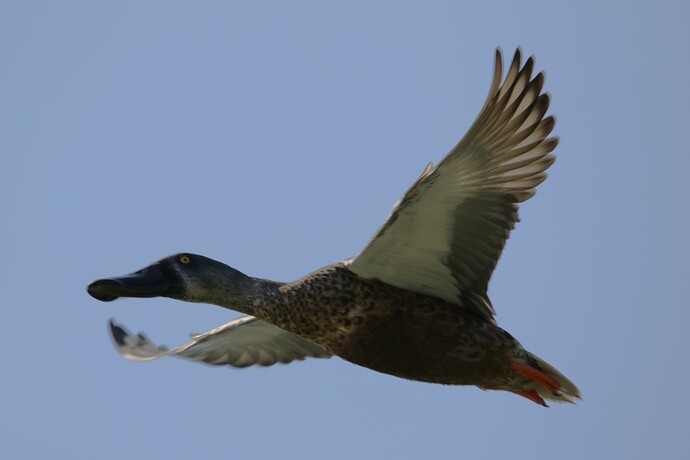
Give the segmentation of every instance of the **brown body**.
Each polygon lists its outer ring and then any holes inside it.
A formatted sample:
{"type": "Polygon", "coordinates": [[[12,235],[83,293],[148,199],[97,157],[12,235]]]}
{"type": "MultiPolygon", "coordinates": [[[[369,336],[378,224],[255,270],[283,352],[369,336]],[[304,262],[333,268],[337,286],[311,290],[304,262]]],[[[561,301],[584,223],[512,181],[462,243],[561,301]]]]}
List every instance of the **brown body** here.
{"type": "Polygon", "coordinates": [[[475,385],[486,388],[507,389],[515,387],[512,381],[516,379],[525,384],[510,367],[515,358],[524,360],[525,352],[517,341],[507,332],[466,308],[448,303],[440,299],[407,291],[378,281],[364,280],[353,273],[342,264],[336,264],[319,270],[298,281],[281,286],[256,307],[255,315],[284,329],[320,344],[336,355],[350,362],[381,372],[412,380],[453,385],[475,385]]]}

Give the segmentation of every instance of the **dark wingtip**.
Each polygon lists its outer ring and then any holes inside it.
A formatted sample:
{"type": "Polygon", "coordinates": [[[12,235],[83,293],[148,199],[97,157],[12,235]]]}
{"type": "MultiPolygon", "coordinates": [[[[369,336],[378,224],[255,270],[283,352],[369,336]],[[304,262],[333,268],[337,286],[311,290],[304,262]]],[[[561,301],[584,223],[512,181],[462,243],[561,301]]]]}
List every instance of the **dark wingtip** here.
{"type": "Polygon", "coordinates": [[[116,323],[113,318],[110,318],[108,323],[111,336],[116,345],[121,346],[125,345],[125,338],[129,335],[127,331],[116,323]]]}

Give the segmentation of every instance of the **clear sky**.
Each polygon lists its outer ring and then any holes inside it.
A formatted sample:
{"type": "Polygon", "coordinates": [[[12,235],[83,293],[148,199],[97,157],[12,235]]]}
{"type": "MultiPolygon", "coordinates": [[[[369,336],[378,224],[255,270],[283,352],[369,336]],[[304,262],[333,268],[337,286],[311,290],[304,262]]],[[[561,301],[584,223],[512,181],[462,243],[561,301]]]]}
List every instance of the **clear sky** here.
{"type": "Polygon", "coordinates": [[[688,427],[690,365],[687,333],[690,316],[687,298],[689,208],[688,204],[690,63],[687,2],[512,2],[349,2],[9,1],[0,2],[0,197],[2,252],[0,267],[0,346],[3,362],[0,383],[0,459],[242,458],[555,459],[612,458],[684,458],[690,450],[688,427]],[[510,56],[518,44],[545,70],[561,143],[549,179],[521,210],[522,221],[512,235],[489,287],[499,324],[577,383],[586,398],[580,404],[543,408],[508,393],[409,382],[357,367],[337,358],[238,371],[171,359],[141,364],[124,360],[113,350],[105,328],[110,316],[168,346],[184,343],[189,332],[204,332],[238,315],[218,307],[157,299],[123,299],[106,305],[93,299],[83,289],[91,279],[127,273],[169,254],[188,250],[224,261],[250,275],[286,281],[357,253],[429,160],[438,161],[464,133],[480,109],[490,84],[495,46],[510,56]]]}

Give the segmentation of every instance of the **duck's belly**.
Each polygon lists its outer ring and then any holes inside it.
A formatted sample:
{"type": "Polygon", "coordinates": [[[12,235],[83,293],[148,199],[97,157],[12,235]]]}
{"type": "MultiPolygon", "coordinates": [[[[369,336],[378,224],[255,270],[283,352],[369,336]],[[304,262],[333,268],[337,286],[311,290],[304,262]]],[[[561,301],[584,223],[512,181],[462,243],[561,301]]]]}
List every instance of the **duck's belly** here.
{"type": "Polygon", "coordinates": [[[360,325],[343,330],[325,344],[337,355],[353,363],[381,372],[408,379],[445,384],[491,386],[511,373],[510,366],[518,344],[507,332],[454,305],[451,310],[442,307],[432,312],[426,313],[413,310],[395,309],[385,312],[378,311],[365,316],[360,325]]]}
{"type": "Polygon", "coordinates": [[[468,384],[491,387],[492,383],[511,374],[510,363],[520,345],[509,334],[487,320],[460,306],[451,304],[434,297],[418,294],[376,281],[361,279],[341,265],[334,265],[317,271],[299,282],[284,287],[286,306],[265,319],[285,329],[321,344],[337,355],[353,363],[381,372],[408,379],[445,384],[468,384]],[[280,315],[279,312],[289,312],[299,311],[300,315],[290,314],[280,315]]]}

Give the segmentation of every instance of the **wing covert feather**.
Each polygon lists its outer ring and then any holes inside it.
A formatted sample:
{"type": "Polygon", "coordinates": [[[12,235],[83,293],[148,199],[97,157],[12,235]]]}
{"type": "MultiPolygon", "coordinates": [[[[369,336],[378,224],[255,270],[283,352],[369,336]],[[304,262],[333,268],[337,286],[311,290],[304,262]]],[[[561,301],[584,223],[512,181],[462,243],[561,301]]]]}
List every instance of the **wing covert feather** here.
{"type": "Polygon", "coordinates": [[[302,360],[308,357],[327,358],[333,355],[322,346],[251,316],[243,316],[206,333],[192,336],[192,341],[169,351],[166,346],[156,346],[142,333],[134,335],[111,319],[109,324],[111,336],[118,352],[128,359],[140,361],[148,361],[167,356],[174,356],[203,362],[215,365],[228,365],[240,368],[256,365],[269,366],[278,363],[287,364],[295,360],[302,360]]]}
{"type": "Polygon", "coordinates": [[[510,232],[518,221],[518,204],[533,196],[538,185],[546,179],[546,171],[556,159],[551,154],[559,140],[549,136],[555,125],[553,116],[545,117],[550,101],[548,94],[542,92],[545,75],[540,72],[533,79],[534,59],[530,56],[521,68],[521,53],[518,48],[502,84],[503,63],[501,51],[497,49],[494,75],[488,97],[476,120],[461,140],[435,168],[426,170],[398,202],[387,220],[360,254],[348,262],[349,268],[359,276],[376,279],[415,292],[439,297],[449,302],[473,309],[491,321],[495,313],[486,294],[488,283],[510,232]]]}

